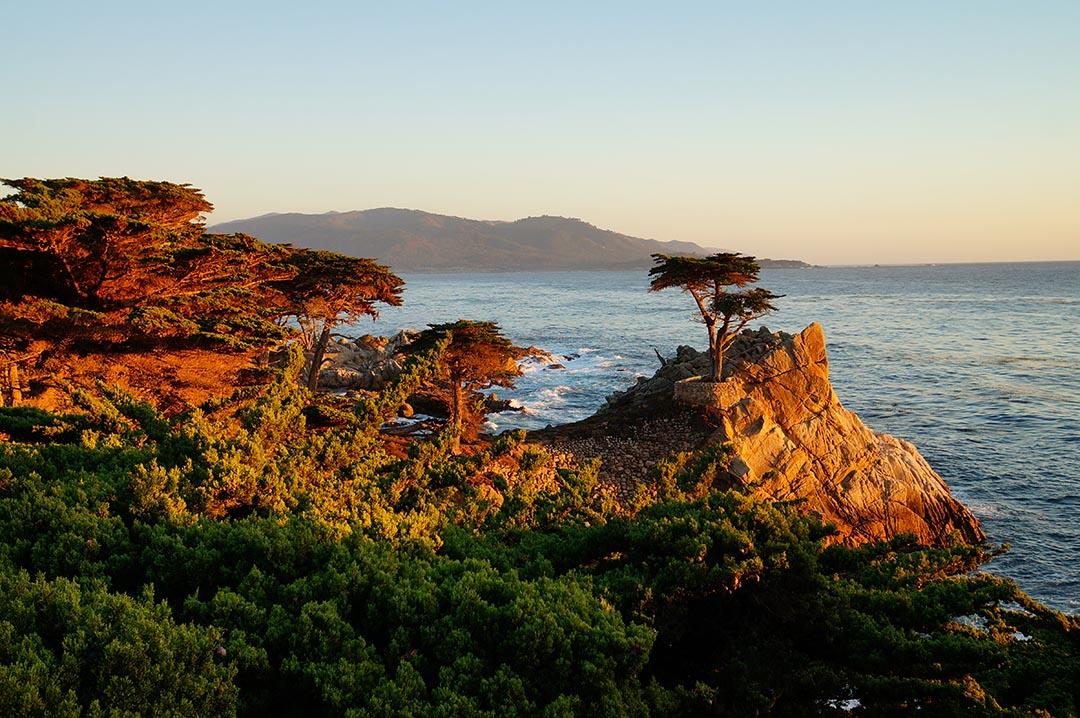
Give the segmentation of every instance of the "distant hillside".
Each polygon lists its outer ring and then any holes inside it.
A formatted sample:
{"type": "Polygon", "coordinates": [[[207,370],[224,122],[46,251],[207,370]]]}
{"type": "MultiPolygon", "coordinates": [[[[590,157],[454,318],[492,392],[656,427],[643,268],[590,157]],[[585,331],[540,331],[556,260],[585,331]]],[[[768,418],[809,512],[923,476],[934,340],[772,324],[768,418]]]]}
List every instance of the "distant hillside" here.
{"type": "MultiPolygon", "coordinates": [[[[214,225],[210,231],[224,233],[243,232],[269,242],[290,243],[298,247],[324,249],[350,255],[376,258],[399,271],[446,271],[469,270],[493,271],[639,268],[649,265],[651,253],[682,254],[707,254],[709,250],[689,242],[642,239],[599,228],[578,219],[547,216],[526,218],[510,222],[474,220],[403,209],[383,208],[370,210],[316,214],[272,214],[214,225]]],[[[806,266],[802,262],[783,262],[784,266],[806,266]]],[[[773,264],[765,259],[763,266],[773,264]]]]}

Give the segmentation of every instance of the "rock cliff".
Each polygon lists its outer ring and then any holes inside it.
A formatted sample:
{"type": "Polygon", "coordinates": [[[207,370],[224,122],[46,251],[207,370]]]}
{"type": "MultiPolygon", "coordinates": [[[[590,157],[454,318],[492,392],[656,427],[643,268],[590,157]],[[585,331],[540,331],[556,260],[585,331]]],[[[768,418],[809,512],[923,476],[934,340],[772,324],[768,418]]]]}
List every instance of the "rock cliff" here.
{"type": "Polygon", "coordinates": [[[943,479],[934,471],[911,443],[869,430],[857,415],[843,407],[830,384],[824,332],[816,322],[794,337],[775,335],[755,361],[735,361],[729,382],[739,389],[736,400],[722,410],[720,426],[708,442],[732,442],[736,457],[731,463],[732,479],[741,486],[756,486],[755,493],[779,500],[805,499],[808,508],[837,525],[846,541],[858,542],[885,538],[901,533],[913,533],[925,544],[942,544],[953,532],[971,543],[985,538],[972,514],[952,496],[943,479]]]}
{"type": "MultiPolygon", "coordinates": [[[[985,539],[973,514],[952,496],[943,479],[934,471],[911,443],[868,429],[857,415],[843,407],[830,384],[825,338],[821,326],[814,323],[796,336],[764,330],[744,333],[732,349],[721,388],[708,411],[699,406],[681,406],[675,401],[676,387],[682,381],[680,397],[693,401],[693,394],[685,390],[687,378],[706,372],[708,357],[685,346],[653,378],[641,380],[634,388],[609,398],[608,407],[575,427],[565,427],[556,441],[580,456],[582,448],[604,444],[597,435],[625,436],[660,417],[670,425],[673,420],[685,427],[681,436],[671,436],[673,447],[692,439],[695,451],[721,443],[730,443],[735,453],[727,473],[714,479],[717,485],[737,487],[764,498],[781,501],[800,501],[803,508],[836,525],[842,541],[855,544],[911,532],[923,543],[941,545],[954,535],[970,543],[985,539]]],[[[652,446],[652,455],[658,459],[668,447],[652,446]]],[[[602,457],[608,463],[620,461],[618,457],[602,457]]]]}

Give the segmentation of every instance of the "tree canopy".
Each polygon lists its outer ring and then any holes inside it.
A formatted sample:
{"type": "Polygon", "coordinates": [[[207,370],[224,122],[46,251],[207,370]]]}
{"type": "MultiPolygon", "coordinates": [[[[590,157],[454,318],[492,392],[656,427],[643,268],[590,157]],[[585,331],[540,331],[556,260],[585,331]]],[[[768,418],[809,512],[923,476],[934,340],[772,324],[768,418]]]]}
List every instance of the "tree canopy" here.
{"type": "MultiPolygon", "coordinates": [[[[164,182],[145,182],[123,178],[38,180],[27,178],[2,181],[17,192],[0,199],[0,250],[5,250],[8,259],[32,269],[23,279],[29,286],[40,287],[55,299],[88,309],[105,309],[130,305],[186,277],[182,267],[167,271],[163,263],[179,250],[196,247],[202,232],[201,215],[213,208],[199,191],[188,186],[164,182]]],[[[10,295],[18,287],[5,283],[5,293],[10,295]]]]}
{"type": "Polygon", "coordinates": [[[707,327],[709,339],[709,352],[712,364],[711,381],[722,381],[725,352],[740,332],[749,322],[776,310],[772,302],[781,296],[759,287],[746,289],[747,285],[757,282],[760,268],[754,257],[735,253],[718,253],[707,257],[674,256],[653,254],[654,265],[650,270],[650,291],[655,292],[670,288],[679,288],[693,297],[700,314],[701,320],[707,327]]]}
{"type": "Polygon", "coordinates": [[[326,251],[309,250],[295,252],[288,260],[288,264],[296,269],[295,274],[276,284],[292,303],[288,310],[299,325],[302,344],[311,356],[305,374],[307,386],[312,390],[317,389],[319,374],[332,328],[341,322],[353,322],[365,316],[376,318],[378,314],[378,303],[394,306],[400,305],[404,282],[386,267],[371,259],[350,257],[326,251]]]}
{"type": "Polygon", "coordinates": [[[445,344],[440,360],[437,381],[430,386],[448,408],[449,422],[456,434],[464,430],[474,429],[481,415],[474,407],[475,401],[470,401],[479,390],[496,386],[511,387],[515,378],[522,373],[516,361],[524,356],[524,352],[503,335],[497,323],[485,321],[458,320],[457,322],[431,325],[409,346],[412,353],[428,352],[436,344],[445,344]]]}
{"type": "Polygon", "coordinates": [[[269,284],[295,275],[295,270],[286,260],[297,250],[263,243],[243,235],[205,235],[200,215],[212,208],[199,191],[185,185],[107,178],[99,180],[7,180],[17,192],[0,200],[0,251],[3,255],[0,320],[7,332],[33,339],[115,344],[141,339],[188,339],[233,344],[278,339],[284,334],[273,323],[285,307],[287,297],[269,284]]]}
{"type": "Polygon", "coordinates": [[[47,343],[49,352],[66,347],[144,350],[155,347],[173,348],[191,346],[240,351],[276,345],[295,334],[287,319],[297,319],[309,352],[323,346],[333,324],[375,314],[377,303],[399,304],[403,282],[385,267],[372,260],[264,243],[250,236],[207,234],[201,217],[213,208],[200,191],[187,185],[124,178],[27,180],[4,180],[15,192],[0,199],[0,349],[15,359],[37,343],[47,343]]]}
{"type": "Polygon", "coordinates": [[[669,288],[680,288],[691,293],[710,294],[726,286],[742,287],[757,281],[760,270],[755,257],[743,255],[739,253],[723,252],[704,257],[684,256],[673,256],[653,253],[654,265],[649,271],[651,291],[659,291],[669,288]]]}

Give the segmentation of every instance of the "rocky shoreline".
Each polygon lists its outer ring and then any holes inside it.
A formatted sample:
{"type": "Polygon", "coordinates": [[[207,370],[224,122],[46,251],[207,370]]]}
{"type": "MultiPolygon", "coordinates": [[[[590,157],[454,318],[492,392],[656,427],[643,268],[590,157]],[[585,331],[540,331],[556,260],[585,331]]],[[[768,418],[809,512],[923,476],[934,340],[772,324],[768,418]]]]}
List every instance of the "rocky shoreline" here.
{"type": "Polygon", "coordinates": [[[580,459],[601,457],[601,478],[615,485],[619,496],[633,496],[637,484],[648,486],[650,469],[671,452],[689,451],[697,455],[711,447],[728,444],[734,453],[728,469],[712,479],[716,488],[737,488],[763,499],[797,502],[805,511],[837,526],[839,540],[852,545],[912,533],[924,544],[943,545],[955,540],[974,544],[986,540],[975,516],[952,496],[943,479],[934,471],[911,443],[869,430],[856,415],[843,407],[830,385],[824,331],[814,323],[798,335],[746,330],[732,348],[717,395],[728,397],[722,405],[694,406],[679,402],[679,389],[708,370],[708,356],[684,345],[650,378],[640,378],[635,386],[611,396],[596,414],[579,422],[531,433],[531,438],[580,459]]]}
{"type": "MultiPolygon", "coordinates": [[[[604,406],[585,420],[530,432],[529,440],[547,446],[559,466],[572,466],[593,458],[600,459],[600,480],[626,505],[641,491],[654,491],[654,469],[659,461],[681,452],[697,455],[719,445],[729,445],[734,455],[727,470],[712,478],[716,488],[735,488],[769,500],[794,502],[837,527],[839,540],[852,544],[885,539],[904,533],[914,534],[923,544],[942,545],[954,540],[975,543],[986,540],[975,517],[951,495],[944,481],[909,442],[872,431],[840,403],[829,381],[827,354],[823,329],[814,323],[797,335],[760,329],[743,331],[731,348],[720,385],[697,380],[708,371],[709,356],[683,345],[650,377],[640,377],[633,386],[609,396],[604,406]]],[[[406,329],[391,337],[364,337],[336,341],[321,374],[322,387],[337,391],[381,389],[400,371],[404,349],[418,334],[406,329]]],[[[531,347],[525,361],[561,368],[561,358],[531,347]]],[[[512,403],[491,395],[487,404],[490,412],[513,410],[512,403]]]]}

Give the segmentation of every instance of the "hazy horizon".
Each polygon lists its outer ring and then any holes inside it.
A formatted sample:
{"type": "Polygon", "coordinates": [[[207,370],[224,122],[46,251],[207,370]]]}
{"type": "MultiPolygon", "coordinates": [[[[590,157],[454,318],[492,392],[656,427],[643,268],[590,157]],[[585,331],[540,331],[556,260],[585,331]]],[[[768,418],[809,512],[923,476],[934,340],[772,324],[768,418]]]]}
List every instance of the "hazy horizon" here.
{"type": "MultiPolygon", "coordinates": [[[[423,213],[481,222],[508,223],[525,219],[547,216],[570,220],[576,220],[596,225],[587,218],[538,213],[507,219],[499,219],[487,217],[465,217],[459,214],[447,213],[434,213],[418,208],[384,206],[345,210],[327,210],[323,212],[309,212],[273,211],[254,216],[224,220],[215,219],[212,212],[206,223],[209,228],[219,225],[246,219],[294,214],[313,216],[345,214],[378,210],[391,210],[423,213]]],[[[1046,259],[994,260],[918,261],[881,262],[877,261],[851,262],[836,262],[810,263],[824,267],[856,267],[879,266],[889,267],[920,266],[943,264],[1061,263],[1080,262],[1080,258],[1063,257],[1046,259]]],[[[746,254],[756,254],[747,248],[739,246],[713,245],[698,245],[709,251],[739,251],[746,254]]],[[[652,237],[642,236],[612,228],[597,225],[599,229],[615,231],[639,239],[669,241],[664,237],[652,237]]],[[[757,253],[756,257],[780,260],[808,260],[800,256],[781,257],[757,253]]],[[[585,271],[607,271],[586,269],[585,271]]],[[[560,270],[537,270],[541,271],[562,271],[560,270]]]]}
{"type": "Polygon", "coordinates": [[[211,224],[275,212],[317,213],[392,206],[463,217],[505,221],[544,214],[577,218],[624,234],[833,265],[1080,260],[1080,8],[1065,1],[873,4],[784,2],[769,7],[691,3],[674,6],[547,4],[543,6],[329,3],[306,5],[236,2],[156,6],[125,0],[101,5],[67,2],[24,3],[7,9],[0,33],[10,59],[1,129],[7,138],[0,176],[127,176],[192,183],[216,205],[211,224]]]}

